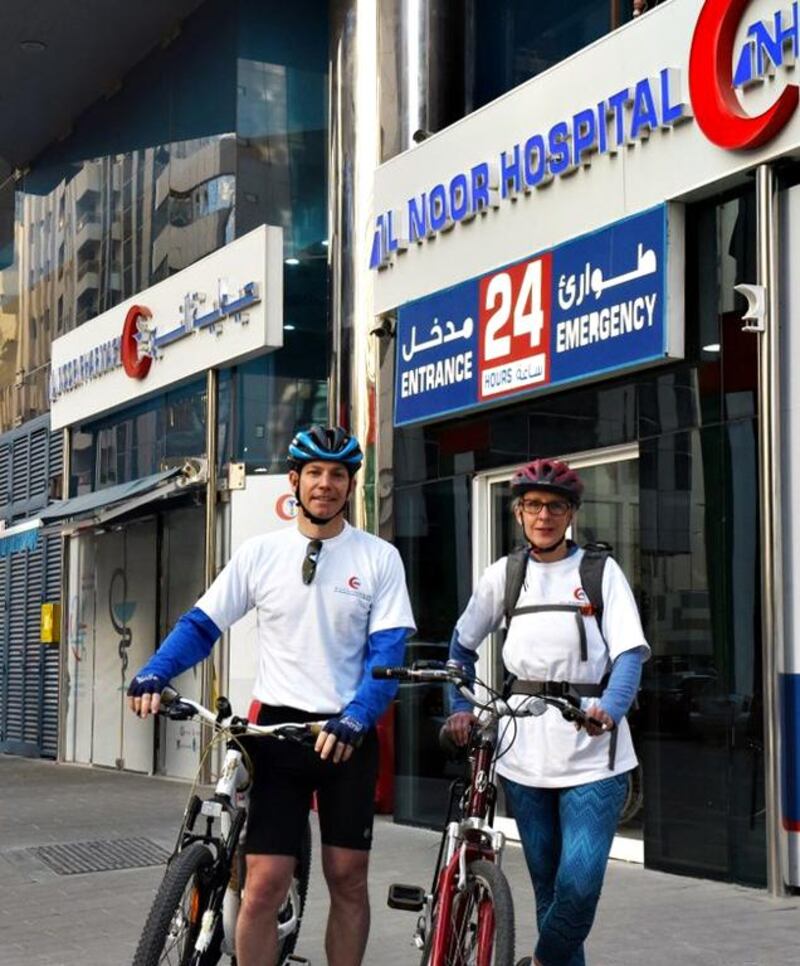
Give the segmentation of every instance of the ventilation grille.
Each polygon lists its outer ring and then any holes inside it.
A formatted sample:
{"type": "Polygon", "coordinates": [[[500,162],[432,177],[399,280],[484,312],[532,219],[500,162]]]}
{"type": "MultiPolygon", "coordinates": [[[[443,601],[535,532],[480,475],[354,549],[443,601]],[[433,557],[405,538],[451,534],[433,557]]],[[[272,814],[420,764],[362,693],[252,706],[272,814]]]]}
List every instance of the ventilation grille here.
{"type": "Polygon", "coordinates": [[[94,841],[35,847],[28,850],[48,866],[51,870],[60,875],[82,874],[136,868],[164,864],[170,855],[167,851],[146,838],[124,838],[104,841],[94,841]]]}

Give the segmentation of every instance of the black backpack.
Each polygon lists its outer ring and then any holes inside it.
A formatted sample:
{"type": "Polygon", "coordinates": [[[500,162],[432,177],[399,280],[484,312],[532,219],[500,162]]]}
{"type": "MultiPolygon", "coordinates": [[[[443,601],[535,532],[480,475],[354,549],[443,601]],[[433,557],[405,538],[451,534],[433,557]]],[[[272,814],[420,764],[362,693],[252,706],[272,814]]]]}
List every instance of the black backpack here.
{"type": "MultiPolygon", "coordinates": [[[[588,542],[584,547],[584,554],[579,567],[580,580],[589,602],[590,613],[594,616],[602,637],[602,618],[604,606],[602,592],[602,581],[606,561],[612,554],[612,548],[607,542],[588,542]]],[[[529,547],[525,546],[512,551],[507,558],[504,600],[504,613],[507,630],[514,615],[529,608],[520,609],[516,607],[524,582],[529,554],[529,547]]],[[[585,615],[587,609],[581,608],[585,615]]]]}

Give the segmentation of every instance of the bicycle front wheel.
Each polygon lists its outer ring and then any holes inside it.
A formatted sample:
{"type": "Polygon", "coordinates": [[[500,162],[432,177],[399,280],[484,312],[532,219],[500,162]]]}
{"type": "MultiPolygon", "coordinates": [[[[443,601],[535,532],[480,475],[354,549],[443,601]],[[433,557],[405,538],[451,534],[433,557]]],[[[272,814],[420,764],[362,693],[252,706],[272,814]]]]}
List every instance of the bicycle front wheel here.
{"type": "Polygon", "coordinates": [[[174,857],[167,870],[154,900],[133,961],[133,966],[214,966],[220,959],[221,921],[220,916],[208,947],[202,954],[194,949],[212,888],[211,871],[214,860],[212,852],[202,843],[193,843],[174,857]]]}
{"type": "Polygon", "coordinates": [[[422,966],[434,963],[434,949],[444,948],[444,959],[434,966],[514,966],[515,933],[513,903],[508,882],[499,867],[485,860],[477,860],[470,863],[467,870],[467,884],[465,890],[454,892],[450,913],[446,921],[435,919],[430,939],[423,953],[422,966]],[[439,933],[444,937],[443,945],[439,933]]]}

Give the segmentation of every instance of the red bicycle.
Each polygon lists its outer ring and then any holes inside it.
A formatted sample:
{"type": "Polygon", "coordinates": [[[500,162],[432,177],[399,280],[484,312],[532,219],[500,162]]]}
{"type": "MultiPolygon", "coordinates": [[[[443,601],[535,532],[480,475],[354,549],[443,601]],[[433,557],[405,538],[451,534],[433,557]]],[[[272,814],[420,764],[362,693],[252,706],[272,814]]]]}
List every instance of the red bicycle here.
{"type": "Polygon", "coordinates": [[[422,953],[421,966],[514,966],[515,929],[513,901],[508,883],[501,867],[506,835],[493,828],[497,794],[494,778],[500,721],[540,715],[550,706],[556,707],[567,720],[583,725],[587,718],[574,697],[535,696],[511,708],[502,695],[477,682],[489,698],[480,702],[468,688],[463,668],[453,661],[445,665],[419,662],[411,667],[374,668],[373,677],[418,684],[427,683],[452,684],[480,713],[466,750],[470,762],[469,777],[456,780],[451,786],[450,799],[431,887],[427,893],[422,887],[396,883],[389,887],[388,904],[391,908],[420,912],[413,940],[422,953]]]}

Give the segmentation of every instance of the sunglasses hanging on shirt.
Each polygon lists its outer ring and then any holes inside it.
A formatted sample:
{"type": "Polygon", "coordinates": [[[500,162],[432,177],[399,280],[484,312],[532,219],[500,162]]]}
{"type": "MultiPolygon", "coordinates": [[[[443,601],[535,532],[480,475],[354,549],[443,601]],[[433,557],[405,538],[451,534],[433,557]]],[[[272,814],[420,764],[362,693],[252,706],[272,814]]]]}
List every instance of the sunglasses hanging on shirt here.
{"type": "Polygon", "coordinates": [[[322,540],[315,539],[310,541],[307,547],[306,554],[302,566],[302,580],[305,585],[310,585],[314,578],[320,553],[322,548],[322,540]]]}

